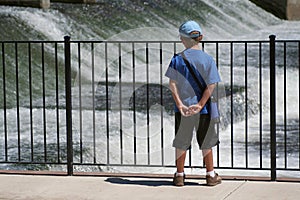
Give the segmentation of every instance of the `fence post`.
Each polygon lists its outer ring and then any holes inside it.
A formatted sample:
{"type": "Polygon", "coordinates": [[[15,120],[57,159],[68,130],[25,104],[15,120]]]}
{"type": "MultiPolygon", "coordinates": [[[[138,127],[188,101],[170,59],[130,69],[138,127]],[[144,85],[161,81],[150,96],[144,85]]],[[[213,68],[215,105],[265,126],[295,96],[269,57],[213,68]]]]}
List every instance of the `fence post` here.
{"type": "Polygon", "coordinates": [[[276,180],[276,75],[275,50],[275,40],[276,36],[275,35],[271,35],[269,36],[270,40],[270,127],[271,157],[271,180],[274,181],[276,180]]]}
{"type": "Polygon", "coordinates": [[[72,106],[71,85],[71,57],[70,40],[70,36],[65,36],[64,39],[64,44],[65,50],[64,48],[65,58],[65,90],[66,100],[65,98],[66,104],[66,119],[67,149],[67,172],[69,176],[73,176],[73,152],[72,131],[72,106]]]}

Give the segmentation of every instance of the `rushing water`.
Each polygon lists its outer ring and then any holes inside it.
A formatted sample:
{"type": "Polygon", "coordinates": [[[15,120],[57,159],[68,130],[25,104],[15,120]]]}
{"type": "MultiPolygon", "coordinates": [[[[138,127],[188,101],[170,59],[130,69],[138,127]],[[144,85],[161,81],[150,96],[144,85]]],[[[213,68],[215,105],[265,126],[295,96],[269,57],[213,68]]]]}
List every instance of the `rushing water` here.
{"type": "MultiPolygon", "coordinates": [[[[178,25],[188,19],[193,19],[199,21],[203,27],[205,40],[268,40],[269,34],[275,34],[278,39],[300,40],[300,22],[294,22],[281,20],[246,0],[213,0],[157,1],[102,1],[90,5],[78,4],[66,4],[52,3],[51,8],[47,10],[29,8],[0,6],[0,41],[31,40],[61,41],[65,35],[70,35],[72,40],[135,40],[178,40],[178,25]]],[[[122,112],[123,127],[120,127],[120,111],[114,111],[110,112],[110,123],[111,141],[109,146],[111,163],[119,163],[121,155],[124,163],[135,163],[133,152],[133,127],[136,127],[138,152],[136,163],[146,164],[145,156],[148,150],[147,141],[150,137],[150,162],[160,164],[162,158],[160,152],[161,125],[160,106],[153,106],[149,109],[151,123],[147,124],[147,115],[142,112],[138,112],[136,117],[137,121],[133,122],[133,112],[126,110],[122,112]],[[123,141],[124,145],[123,154],[120,150],[119,132],[121,128],[124,135],[123,141]]],[[[60,143],[65,145],[65,114],[63,110],[57,111],[51,107],[55,104],[55,85],[52,79],[55,73],[53,65],[53,44],[46,44],[45,48],[46,90],[46,100],[47,108],[44,114],[40,79],[34,80],[33,84],[36,91],[33,101],[34,137],[34,159],[43,160],[44,145],[39,144],[44,140],[43,130],[47,130],[48,150],[48,156],[56,157],[56,140],[58,131],[60,135],[60,143]],[[57,113],[60,117],[61,123],[59,128],[55,125],[57,113]],[[46,127],[40,127],[44,120],[48,121],[46,127]]],[[[78,105],[78,80],[83,80],[82,89],[86,109],[81,112],[77,110],[73,110],[73,126],[75,149],[79,148],[80,132],[84,133],[83,147],[87,155],[83,162],[93,162],[92,147],[95,145],[95,153],[98,163],[106,163],[107,157],[102,155],[107,153],[106,135],[98,130],[106,130],[106,111],[91,111],[88,107],[91,97],[91,75],[90,60],[83,60],[80,76],[77,70],[73,67],[74,75],[74,106],[78,105]],[[91,141],[95,133],[98,137],[95,144],[91,141]]],[[[22,132],[21,136],[22,144],[21,152],[22,160],[30,160],[30,154],[28,150],[31,145],[30,136],[31,130],[29,112],[28,87],[26,83],[28,75],[27,56],[20,57],[20,90],[21,108],[17,111],[15,92],[15,69],[7,66],[7,100],[8,104],[7,115],[7,126],[9,146],[8,153],[10,161],[18,159],[17,149],[18,143],[16,113],[20,115],[22,132]]],[[[297,64],[288,61],[287,80],[287,99],[289,103],[287,108],[288,118],[287,134],[288,154],[288,166],[295,167],[299,166],[299,151],[292,149],[299,149],[299,83],[299,77],[294,75],[299,71],[297,64]]],[[[220,151],[221,165],[229,166],[232,161],[229,155],[231,151],[229,144],[232,139],[235,143],[234,152],[234,166],[245,166],[245,127],[244,110],[238,106],[244,104],[245,93],[236,93],[234,113],[236,121],[233,128],[235,135],[231,138],[231,126],[227,125],[223,127],[220,134],[221,140],[220,151]]],[[[248,87],[251,111],[248,122],[249,167],[258,167],[259,154],[258,145],[260,133],[259,126],[257,80],[258,73],[256,51],[249,52],[248,87]]],[[[165,113],[163,118],[165,144],[164,149],[166,154],[164,164],[174,164],[174,154],[170,139],[173,135],[173,116],[165,113]]],[[[283,122],[284,116],[283,97],[278,95],[277,119],[278,141],[279,139],[278,166],[284,166],[284,147],[281,142],[285,139],[283,122]]],[[[269,107],[267,103],[263,105],[263,134],[264,167],[269,166],[269,107]]],[[[228,46],[224,46],[221,55],[219,68],[224,84],[229,84],[230,73],[228,46]]],[[[243,47],[236,46],[236,67],[234,72],[236,86],[244,86],[243,53],[239,54],[238,49],[243,47]]],[[[40,45],[33,45],[33,68],[33,74],[41,74],[40,45]]],[[[150,83],[159,83],[157,60],[150,61],[150,83]]],[[[114,61],[119,58],[111,51],[110,60],[110,81],[118,80],[117,70],[114,61]]],[[[265,66],[263,70],[263,99],[269,98],[269,81],[268,70],[265,66]]],[[[137,62],[137,81],[143,82],[145,78],[144,60],[140,58],[137,62]]],[[[277,94],[283,94],[283,69],[279,68],[277,72],[277,94]]],[[[12,55],[6,61],[8,66],[14,66],[14,47],[12,43],[5,46],[7,54],[12,55]]],[[[131,66],[130,60],[124,56],[126,65],[122,75],[122,81],[131,82],[133,78],[126,73],[126,66],[131,66]]],[[[163,70],[164,72],[173,52],[164,53],[163,70]]],[[[224,123],[229,118],[226,101],[222,104],[224,123]]],[[[194,150],[193,165],[201,165],[200,159],[201,155],[194,150]]],[[[99,69],[95,82],[103,81],[104,75],[104,69],[99,69]]],[[[63,88],[59,88],[59,102],[63,107],[64,101],[63,88]]],[[[63,86],[63,69],[59,68],[59,85],[63,86]]],[[[59,51],[59,66],[63,66],[61,45],[59,51]]],[[[0,125],[0,135],[4,139],[4,125],[0,125]]],[[[4,143],[0,141],[0,148],[4,157],[4,143]]],[[[102,56],[96,59],[96,63],[104,63],[102,56]]],[[[81,50],[90,56],[89,48],[81,50]]],[[[3,110],[1,110],[0,121],[4,120],[3,110]]],[[[75,161],[80,161],[79,155],[75,153],[75,161]]],[[[289,52],[291,57],[295,56],[293,52],[289,52]]],[[[95,84],[98,92],[102,90],[95,84]]],[[[165,76],[162,83],[167,83],[165,76]]],[[[129,95],[127,101],[132,93],[127,91],[129,95]]],[[[158,47],[152,46],[153,51],[158,47]]],[[[143,46],[140,53],[144,53],[143,46]]],[[[3,94],[0,99],[3,103],[3,94]]],[[[278,65],[282,64],[281,60],[278,65]]]]}

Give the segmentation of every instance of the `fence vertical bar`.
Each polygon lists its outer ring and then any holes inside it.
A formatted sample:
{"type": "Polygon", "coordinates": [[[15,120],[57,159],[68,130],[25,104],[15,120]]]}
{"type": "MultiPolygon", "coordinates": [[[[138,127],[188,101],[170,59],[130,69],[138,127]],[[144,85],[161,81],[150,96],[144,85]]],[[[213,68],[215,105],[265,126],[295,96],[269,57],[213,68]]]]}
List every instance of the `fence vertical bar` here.
{"type": "Polygon", "coordinates": [[[288,161],[287,156],[288,158],[287,149],[287,57],[286,42],[284,42],[284,75],[283,80],[284,78],[284,89],[283,87],[284,93],[284,126],[284,166],[285,170],[287,167],[287,163],[288,161]]]}
{"type": "Polygon", "coordinates": [[[111,104],[109,98],[109,82],[108,77],[109,73],[108,68],[108,44],[109,43],[105,42],[105,72],[106,94],[106,131],[107,141],[106,139],[107,145],[107,165],[111,164],[110,163],[110,142],[109,144],[110,136],[110,130],[109,126],[110,122],[109,117],[109,110],[111,106],[111,104]]]}
{"type": "Polygon", "coordinates": [[[94,44],[92,41],[91,45],[91,49],[92,69],[92,97],[93,115],[93,122],[92,120],[93,126],[93,131],[92,129],[93,135],[93,162],[95,163],[97,162],[96,155],[96,127],[95,129],[96,122],[95,117],[96,119],[95,112],[95,57],[94,44]]]}
{"type": "MultiPolygon", "coordinates": [[[[160,63],[160,89],[161,105],[165,105],[164,103],[163,86],[163,70],[162,72],[163,66],[163,50],[162,43],[160,43],[160,53],[159,57],[160,63]]],[[[164,166],[164,134],[164,130],[163,126],[164,122],[164,116],[163,109],[161,106],[161,154],[162,166],[164,166]]]]}
{"type": "Polygon", "coordinates": [[[149,166],[150,164],[150,132],[150,115],[149,111],[150,105],[150,98],[149,100],[150,89],[149,84],[150,80],[149,69],[150,71],[149,64],[149,44],[147,41],[146,46],[146,75],[147,93],[147,99],[146,97],[147,104],[147,156],[148,158],[147,162],[149,166]]]}
{"type": "Polygon", "coordinates": [[[31,153],[31,160],[33,163],[34,157],[34,140],[33,123],[33,106],[32,102],[33,98],[32,78],[32,72],[31,49],[31,43],[28,43],[28,63],[29,69],[28,67],[29,73],[29,78],[28,76],[29,82],[29,87],[30,105],[30,133],[31,153]]]}
{"type": "Polygon", "coordinates": [[[276,73],[275,56],[276,52],[275,51],[275,40],[276,36],[275,35],[271,35],[269,36],[270,40],[270,130],[271,150],[271,180],[274,181],[276,180],[276,73]]]}
{"type": "Polygon", "coordinates": [[[59,105],[60,102],[59,97],[59,72],[58,55],[58,45],[56,41],[55,46],[55,73],[56,81],[55,79],[56,89],[56,120],[57,138],[57,160],[59,164],[61,162],[60,151],[60,125],[59,120],[60,122],[59,105]]]}
{"type": "Polygon", "coordinates": [[[231,42],[230,45],[230,103],[231,101],[230,110],[231,115],[230,118],[230,124],[231,128],[230,133],[231,133],[230,140],[231,158],[231,166],[233,169],[234,163],[234,134],[234,129],[233,124],[234,126],[233,120],[234,122],[233,101],[233,93],[234,75],[234,71],[233,69],[234,65],[233,60],[234,52],[233,47],[233,42],[231,42]]]}
{"type": "MultiPolygon", "coordinates": [[[[245,160],[246,168],[248,168],[249,157],[248,154],[248,121],[248,90],[245,90],[245,160]]],[[[247,60],[248,56],[248,44],[249,43],[245,42],[245,88],[248,88],[248,64],[247,60]]]]}
{"type": "Polygon", "coordinates": [[[66,108],[66,116],[67,146],[67,170],[68,176],[72,176],[73,174],[73,153],[72,132],[72,111],[71,82],[71,61],[70,36],[65,36],[64,39],[64,43],[65,47],[64,52],[65,50],[65,80],[66,108]]]}
{"type": "MultiPolygon", "coordinates": [[[[134,144],[136,143],[137,127],[136,123],[137,119],[136,110],[136,94],[137,93],[133,92],[133,119],[134,125],[133,130],[134,140],[134,144]]],[[[132,63],[133,75],[132,73],[133,79],[133,91],[135,91],[136,87],[136,69],[135,52],[135,44],[133,41],[132,46],[132,63]]],[[[136,159],[134,159],[134,163],[136,164],[136,159]]]]}
{"type": "Polygon", "coordinates": [[[8,136],[7,119],[6,102],[6,69],[5,52],[5,46],[3,42],[2,43],[2,62],[3,80],[3,107],[4,113],[3,111],[4,117],[3,115],[4,123],[4,133],[5,145],[4,143],[5,149],[5,161],[8,161],[8,136]]]}
{"type": "MultiPolygon", "coordinates": [[[[299,79],[298,81],[299,91],[298,91],[300,94],[300,40],[298,43],[298,68],[299,70],[298,75],[299,79]]],[[[299,144],[299,150],[298,155],[299,153],[298,157],[299,156],[298,160],[299,162],[298,168],[300,168],[300,141],[299,144]]],[[[298,112],[300,117],[300,100],[298,100],[299,104],[298,102],[299,109],[298,112]]],[[[300,131],[298,135],[299,141],[300,139],[300,131]]],[[[299,127],[298,127],[300,130],[300,124],[299,122],[299,127]]]]}
{"type": "MultiPolygon", "coordinates": [[[[219,42],[216,42],[216,56],[215,60],[216,60],[217,69],[219,70],[219,42]]],[[[221,146],[217,145],[217,167],[220,167],[220,147],[221,146]]],[[[219,123],[217,123],[216,127],[218,136],[219,136],[220,130],[219,123]]],[[[215,88],[217,91],[217,99],[219,99],[219,86],[217,83],[217,88],[215,88]]],[[[219,107],[219,102],[218,105],[219,107]]]]}
{"type": "Polygon", "coordinates": [[[81,71],[81,42],[77,43],[78,59],[78,81],[79,89],[78,87],[79,99],[79,112],[80,110],[79,117],[79,123],[80,137],[79,135],[80,141],[80,163],[83,163],[83,133],[82,135],[83,131],[82,124],[83,126],[82,107],[82,90],[81,71]]]}
{"type": "Polygon", "coordinates": [[[259,110],[260,115],[259,122],[260,126],[259,129],[260,135],[259,133],[260,149],[260,168],[264,167],[263,166],[263,141],[262,143],[263,137],[263,133],[262,135],[263,127],[262,129],[263,125],[263,105],[262,107],[263,102],[263,98],[262,94],[263,90],[262,79],[263,74],[262,73],[262,44],[260,41],[259,46],[259,83],[260,87],[259,92],[259,103],[260,101],[259,110]]]}
{"type": "Polygon", "coordinates": [[[44,161],[46,164],[47,160],[47,124],[46,103],[46,89],[45,84],[46,86],[45,79],[45,55],[44,48],[44,44],[42,41],[41,45],[42,61],[42,92],[43,96],[42,100],[43,104],[43,121],[44,139],[44,161]]]}
{"type": "Polygon", "coordinates": [[[119,112],[120,116],[119,120],[120,124],[120,158],[121,162],[119,163],[123,164],[123,123],[122,100],[122,50],[121,43],[119,43],[118,46],[119,68],[119,112]]]}
{"type": "Polygon", "coordinates": [[[18,44],[19,43],[15,42],[15,60],[16,72],[15,76],[16,80],[16,100],[17,114],[16,119],[17,117],[17,126],[18,144],[18,160],[20,163],[21,159],[21,138],[20,121],[20,112],[19,89],[19,63],[18,56],[19,58],[18,48],[18,44]]]}

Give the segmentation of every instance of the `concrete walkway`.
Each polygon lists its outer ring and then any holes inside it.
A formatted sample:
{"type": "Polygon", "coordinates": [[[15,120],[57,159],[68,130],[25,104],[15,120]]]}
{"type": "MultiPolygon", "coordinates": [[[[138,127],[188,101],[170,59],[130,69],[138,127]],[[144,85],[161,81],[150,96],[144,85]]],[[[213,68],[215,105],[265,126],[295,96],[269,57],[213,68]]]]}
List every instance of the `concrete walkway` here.
{"type": "Polygon", "coordinates": [[[187,200],[201,199],[210,200],[237,200],[255,200],[259,199],[266,200],[299,199],[300,195],[300,183],[282,182],[250,181],[223,181],[223,183],[214,187],[209,187],[205,185],[205,180],[187,179],[185,187],[176,187],[172,186],[172,180],[164,178],[142,178],[104,177],[74,176],[70,177],[64,176],[15,175],[14,175],[0,175],[0,200],[19,200],[23,199],[30,200],[86,200],[84,199],[97,200],[128,200],[170,200],[180,199],[187,200]]]}

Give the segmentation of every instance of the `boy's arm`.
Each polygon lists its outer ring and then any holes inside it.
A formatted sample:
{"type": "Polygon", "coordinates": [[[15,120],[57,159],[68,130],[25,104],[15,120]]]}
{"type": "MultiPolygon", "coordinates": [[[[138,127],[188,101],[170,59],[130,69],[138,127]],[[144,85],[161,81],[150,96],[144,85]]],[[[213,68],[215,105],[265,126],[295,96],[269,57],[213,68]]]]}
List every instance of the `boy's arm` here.
{"type": "Polygon", "coordinates": [[[179,95],[176,81],[175,81],[171,79],[170,78],[169,85],[169,86],[172,92],[172,95],[177,107],[183,116],[189,116],[191,115],[189,111],[189,108],[183,104],[181,100],[179,95]]]}
{"type": "Polygon", "coordinates": [[[216,85],[217,84],[212,84],[208,85],[204,92],[202,97],[198,103],[199,104],[193,105],[189,107],[190,109],[191,114],[195,114],[200,112],[205,105],[208,100],[212,94],[214,89],[216,85]]]}

